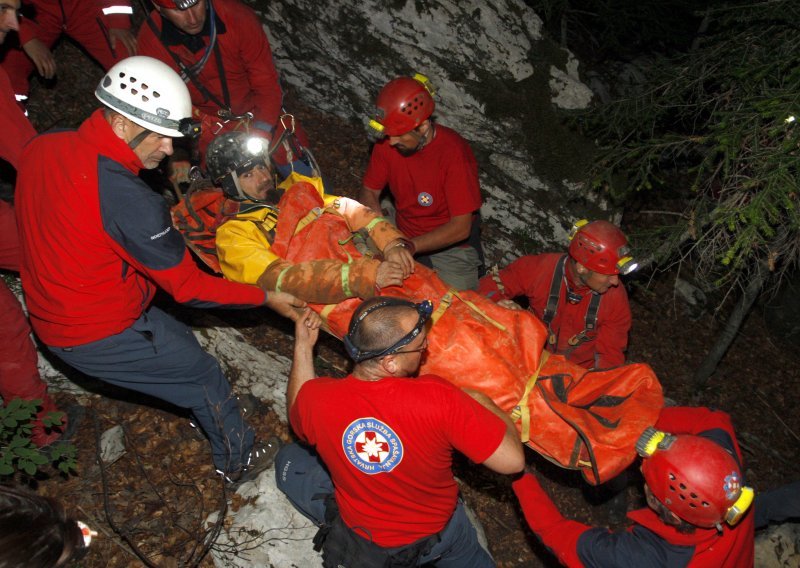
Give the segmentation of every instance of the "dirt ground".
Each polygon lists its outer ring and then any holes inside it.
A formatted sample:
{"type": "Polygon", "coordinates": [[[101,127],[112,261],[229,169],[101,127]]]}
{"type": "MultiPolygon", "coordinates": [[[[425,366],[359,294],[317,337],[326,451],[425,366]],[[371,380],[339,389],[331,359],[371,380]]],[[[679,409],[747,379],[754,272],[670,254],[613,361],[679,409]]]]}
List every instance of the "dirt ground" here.
{"type": "MultiPolygon", "coordinates": [[[[225,497],[211,470],[209,447],[180,414],[155,402],[119,393],[115,396],[94,395],[89,398],[77,440],[79,459],[78,475],[65,478],[55,476],[35,481],[40,492],[60,498],[74,514],[101,532],[90,553],[79,565],[87,567],[120,567],[144,565],[134,548],[153,565],[166,567],[195,565],[204,552],[202,522],[209,512],[225,507],[225,497]],[[104,470],[97,463],[98,434],[117,424],[124,429],[128,454],[104,470]]],[[[759,491],[799,478],[800,391],[797,346],[781,345],[771,337],[756,309],[715,375],[700,393],[692,389],[688,379],[712,344],[717,324],[709,314],[692,321],[672,294],[672,274],[630,282],[633,317],[629,360],[650,363],[663,383],[666,395],[678,403],[712,406],[731,413],[746,454],[748,482],[759,491]]],[[[459,461],[456,471],[466,500],[484,525],[492,553],[502,568],[558,565],[526,528],[507,479],[459,461]]],[[[369,151],[359,127],[306,109],[290,94],[286,104],[304,121],[324,172],[340,194],[354,195],[369,151]]],[[[51,88],[35,84],[30,109],[32,119],[40,130],[55,126],[75,127],[94,105],[89,95],[101,73],[71,45],[65,45],[59,51],[59,84],[51,88]]],[[[596,493],[588,490],[575,473],[556,468],[529,451],[529,459],[565,515],[587,523],[617,526],[596,493]]],[[[241,329],[251,344],[291,356],[290,328],[264,309],[249,313],[223,312],[224,319],[241,329]]],[[[336,342],[327,338],[320,347],[318,362],[326,373],[340,372],[348,366],[336,342]]],[[[275,432],[288,441],[291,434],[267,407],[261,407],[252,422],[262,436],[275,432]]],[[[642,505],[635,471],[626,492],[630,508],[642,505]]],[[[73,401],[67,396],[55,395],[63,406],[73,401]]],[[[199,566],[212,566],[207,555],[199,566]]],[[[239,504],[236,496],[230,504],[231,508],[239,504]]]]}

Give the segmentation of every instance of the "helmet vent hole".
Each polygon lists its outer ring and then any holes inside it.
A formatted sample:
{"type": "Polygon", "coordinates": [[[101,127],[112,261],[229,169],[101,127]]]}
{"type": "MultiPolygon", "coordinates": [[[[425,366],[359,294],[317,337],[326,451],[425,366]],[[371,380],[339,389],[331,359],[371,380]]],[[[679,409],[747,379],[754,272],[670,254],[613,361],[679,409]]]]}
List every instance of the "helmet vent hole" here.
{"type": "Polygon", "coordinates": [[[160,93],[156,91],[153,91],[152,96],[155,98],[160,98],[160,93]]]}
{"type": "Polygon", "coordinates": [[[132,87],[131,89],[131,93],[134,95],[137,95],[138,93],[138,89],[136,89],[132,87]]]}
{"type": "Polygon", "coordinates": [[[124,90],[127,89],[128,85],[124,83],[123,82],[120,86],[120,88],[124,90]]]}
{"type": "Polygon", "coordinates": [[[673,487],[675,486],[670,485],[669,487],[670,491],[674,492],[677,490],[673,487]]]}
{"type": "Polygon", "coordinates": [[[132,84],[137,82],[137,79],[134,77],[130,77],[129,80],[131,84],[132,82],[132,84]]]}
{"type": "Polygon", "coordinates": [[[690,494],[691,498],[693,499],[697,499],[698,497],[698,495],[693,492],[691,493],[690,494]]]}
{"type": "Polygon", "coordinates": [[[686,498],[683,494],[679,494],[680,499],[685,502],[686,498]]]}
{"type": "Polygon", "coordinates": [[[676,478],[674,474],[673,473],[669,473],[669,479],[672,481],[674,481],[676,478]]]}
{"type": "Polygon", "coordinates": [[[706,508],[710,506],[710,504],[708,502],[704,501],[702,501],[701,505],[706,508]]]}
{"type": "Polygon", "coordinates": [[[146,103],[149,102],[150,98],[145,95],[142,95],[142,101],[146,103]]]}
{"type": "Polygon", "coordinates": [[[121,79],[126,77],[126,73],[122,72],[119,73],[119,78],[121,79]]]}
{"type": "Polygon", "coordinates": [[[690,508],[696,508],[696,507],[695,503],[691,502],[689,504],[690,508]]]}
{"type": "Polygon", "coordinates": [[[679,485],[680,489],[685,491],[687,488],[685,484],[681,483],[679,485]]]}

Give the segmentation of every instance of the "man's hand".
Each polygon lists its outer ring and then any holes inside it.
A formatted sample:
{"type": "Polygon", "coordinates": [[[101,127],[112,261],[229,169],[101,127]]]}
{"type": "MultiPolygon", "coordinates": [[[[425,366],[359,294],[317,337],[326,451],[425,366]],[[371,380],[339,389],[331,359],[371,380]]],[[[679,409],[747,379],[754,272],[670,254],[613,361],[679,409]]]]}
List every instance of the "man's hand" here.
{"type": "Polygon", "coordinates": [[[286,317],[293,321],[297,322],[303,313],[302,309],[307,307],[307,303],[290,294],[283,292],[278,292],[268,291],[267,296],[266,305],[277,313],[286,317]]]}
{"type": "Polygon", "coordinates": [[[402,277],[404,279],[414,272],[414,260],[410,250],[404,246],[394,245],[391,244],[387,246],[388,251],[383,254],[386,261],[390,261],[398,264],[401,268],[403,272],[402,277]]]}
{"type": "Polygon", "coordinates": [[[523,308],[518,304],[512,300],[506,299],[497,302],[498,305],[504,308],[512,310],[522,310],[523,308]]]}
{"type": "Polygon", "coordinates": [[[308,307],[303,309],[295,323],[295,349],[312,349],[318,339],[319,331],[322,321],[319,315],[308,307]]]}
{"type": "Polygon", "coordinates": [[[109,28],[109,39],[112,49],[119,55],[117,46],[121,43],[127,51],[128,56],[135,56],[138,48],[136,36],[128,29],[116,28],[109,28]]]}
{"type": "Polygon", "coordinates": [[[56,73],[56,61],[51,51],[42,41],[37,38],[33,38],[23,45],[23,49],[34,64],[39,74],[46,79],[52,79],[56,73]]]}
{"type": "Polygon", "coordinates": [[[386,260],[379,264],[377,271],[375,284],[380,288],[384,288],[392,286],[401,286],[404,278],[405,278],[403,270],[400,264],[386,260]]]}

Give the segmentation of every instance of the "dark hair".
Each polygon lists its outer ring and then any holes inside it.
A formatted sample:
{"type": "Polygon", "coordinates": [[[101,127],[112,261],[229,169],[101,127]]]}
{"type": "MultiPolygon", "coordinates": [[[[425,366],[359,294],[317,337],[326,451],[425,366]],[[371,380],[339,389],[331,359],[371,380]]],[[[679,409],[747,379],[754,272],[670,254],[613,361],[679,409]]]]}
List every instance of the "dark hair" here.
{"type": "Polygon", "coordinates": [[[22,489],[0,485],[0,568],[15,568],[23,566],[27,568],[51,568],[63,566],[79,552],[86,551],[81,528],[75,520],[67,517],[63,506],[55,500],[38,495],[22,489]]]}
{"type": "MultiPolygon", "coordinates": [[[[386,305],[369,313],[369,317],[365,317],[354,329],[352,335],[352,344],[362,351],[379,351],[391,346],[404,336],[407,332],[402,327],[403,317],[410,312],[414,314],[415,308],[413,303],[407,302],[402,304],[386,305]]],[[[386,301],[386,298],[376,297],[361,304],[351,318],[355,320],[371,307],[386,301]]]]}

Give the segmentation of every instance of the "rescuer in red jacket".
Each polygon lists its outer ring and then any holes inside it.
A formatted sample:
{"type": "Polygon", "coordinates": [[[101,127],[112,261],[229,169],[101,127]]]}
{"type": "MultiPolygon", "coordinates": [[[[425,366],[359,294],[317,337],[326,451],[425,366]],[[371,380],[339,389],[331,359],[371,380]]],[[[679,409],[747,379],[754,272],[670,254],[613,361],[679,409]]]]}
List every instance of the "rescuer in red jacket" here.
{"type": "Polygon", "coordinates": [[[35,332],[50,351],[78,370],[112,384],[147,394],[188,409],[210,439],[215,467],[228,482],[240,482],[267,466],[274,449],[254,443],[253,430],[244,422],[236,400],[216,360],[201,349],[191,330],[150,303],[159,287],[179,301],[201,307],[266,305],[294,320],[304,303],[287,294],[271,292],[214,277],[199,270],[178,232],[173,229],[166,202],[137,176],[141,170],[154,168],[173,151],[172,138],[194,134],[197,126],[191,122],[191,103],[185,83],[165,64],[152,58],[137,56],[120,61],[103,77],[94,94],[104,104],[75,131],[53,132],[36,137],[25,149],[18,172],[17,215],[23,249],[22,280],[35,332]]]}
{"type": "Polygon", "coordinates": [[[152,0],[156,9],[147,16],[138,33],[138,53],[159,59],[177,71],[187,84],[194,107],[194,116],[203,125],[198,147],[202,156],[216,135],[224,132],[254,128],[263,132],[276,143],[284,130],[295,131],[296,137],[287,137],[272,157],[280,176],[285,177],[293,170],[305,175],[316,175],[308,158],[306,136],[293,117],[283,118],[283,94],[273,61],[271,48],[261,22],[252,9],[238,0],[152,0]]]}
{"type": "Polygon", "coordinates": [[[136,40],[130,29],[132,9],[130,0],[25,0],[26,9],[31,9],[32,16],[22,19],[19,27],[20,49],[9,49],[2,64],[10,78],[18,100],[26,100],[29,89],[28,79],[34,68],[44,79],[52,79],[56,74],[57,64],[51,49],[63,33],[79,43],[106,71],[117,61],[136,53],[136,40]]]}
{"type": "Polygon", "coordinates": [[[584,220],[576,223],[571,232],[568,254],[551,253],[523,256],[505,268],[481,279],[479,292],[509,308],[520,309],[511,299],[526,295],[531,310],[547,325],[550,334],[547,347],[549,351],[563,355],[569,360],[586,368],[604,369],[624,364],[631,321],[631,315],[626,291],[620,282],[620,276],[632,272],[637,266],[630,255],[626,237],[619,228],[606,221],[588,222],[584,220]]]}
{"type": "MultiPolygon", "coordinates": [[[[47,429],[41,421],[48,413],[59,409],[47,393],[47,386],[41,379],[37,366],[38,355],[30,338],[30,327],[17,299],[1,279],[0,282],[0,396],[6,403],[17,398],[25,400],[41,400],[40,409],[34,422],[31,437],[32,442],[41,447],[58,439],[62,433],[58,428],[47,429]]],[[[0,112],[3,134],[0,138],[0,157],[16,169],[24,146],[37,133],[17,104],[9,79],[4,70],[0,67],[0,112]]],[[[0,268],[19,272],[21,252],[13,205],[0,199],[0,268]]],[[[20,5],[19,0],[0,0],[0,44],[4,41],[8,32],[18,29],[17,11],[20,5]]],[[[62,430],[66,425],[66,415],[62,420],[62,430]]]]}
{"type": "Polygon", "coordinates": [[[754,514],[748,511],[753,500],[753,491],[744,483],[741,453],[728,414],[703,408],[669,407],[664,409],[654,429],[648,427],[636,447],[643,459],[641,467],[648,507],[627,513],[632,525],[626,531],[614,533],[603,527],[592,527],[563,517],[534,475],[527,473],[512,484],[529,526],[566,567],[608,567],[612,566],[734,568],[752,567],[754,560],[754,514]]]}

